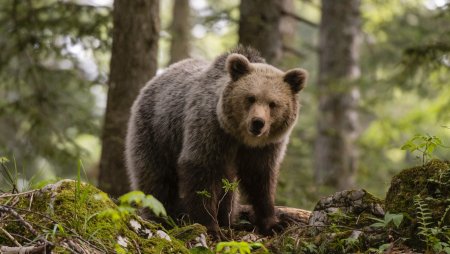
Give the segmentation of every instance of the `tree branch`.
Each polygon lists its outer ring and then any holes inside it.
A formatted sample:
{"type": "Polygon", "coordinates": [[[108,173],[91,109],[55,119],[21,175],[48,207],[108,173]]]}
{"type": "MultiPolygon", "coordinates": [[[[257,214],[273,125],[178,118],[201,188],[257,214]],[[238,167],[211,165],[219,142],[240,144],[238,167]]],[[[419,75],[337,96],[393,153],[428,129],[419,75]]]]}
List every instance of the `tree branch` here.
{"type": "Polygon", "coordinates": [[[289,11],[282,9],[281,8],[281,13],[282,15],[290,17],[294,19],[299,22],[306,24],[314,28],[318,28],[319,26],[318,24],[308,20],[293,13],[289,11]]]}
{"type": "Polygon", "coordinates": [[[302,58],[306,57],[306,54],[294,48],[284,44],[282,46],[282,50],[286,52],[290,53],[300,58],[302,58]]]}

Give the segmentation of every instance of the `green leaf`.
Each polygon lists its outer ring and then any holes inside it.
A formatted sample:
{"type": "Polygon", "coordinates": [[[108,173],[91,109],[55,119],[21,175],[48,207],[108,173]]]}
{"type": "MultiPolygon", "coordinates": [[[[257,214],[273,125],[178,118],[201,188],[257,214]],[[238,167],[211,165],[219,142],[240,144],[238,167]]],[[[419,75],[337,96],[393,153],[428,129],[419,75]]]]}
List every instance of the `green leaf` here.
{"type": "Polygon", "coordinates": [[[207,198],[211,198],[211,194],[206,190],[202,190],[204,191],[197,191],[196,194],[207,198]]]}
{"type": "Polygon", "coordinates": [[[387,225],[383,222],[376,222],[378,223],[374,223],[369,226],[371,227],[378,228],[382,228],[386,226],[387,225]]]}
{"type": "Polygon", "coordinates": [[[160,216],[167,216],[166,210],[165,209],[162,203],[151,195],[147,195],[143,201],[142,202],[142,207],[146,207],[150,209],[155,215],[160,216]]]}
{"type": "Polygon", "coordinates": [[[138,205],[141,205],[143,199],[144,201],[145,197],[145,194],[141,191],[131,191],[119,197],[119,200],[121,204],[127,204],[131,205],[134,203],[138,205]]]}
{"type": "Polygon", "coordinates": [[[0,164],[4,164],[9,162],[9,159],[6,157],[0,157],[0,164]]]}
{"type": "Polygon", "coordinates": [[[403,214],[392,214],[392,220],[395,226],[398,228],[403,220],[403,216],[404,218],[403,214]]]}

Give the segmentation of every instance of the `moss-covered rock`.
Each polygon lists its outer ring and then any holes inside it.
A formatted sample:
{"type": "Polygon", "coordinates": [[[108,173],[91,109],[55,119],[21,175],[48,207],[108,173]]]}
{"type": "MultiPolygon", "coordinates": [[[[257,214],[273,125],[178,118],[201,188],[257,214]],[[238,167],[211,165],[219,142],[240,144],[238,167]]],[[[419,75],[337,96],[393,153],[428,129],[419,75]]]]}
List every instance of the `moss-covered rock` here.
{"type": "Polygon", "coordinates": [[[368,220],[369,217],[380,217],[384,215],[383,202],[366,191],[362,189],[358,190],[347,190],[335,193],[335,194],[321,199],[315,207],[309,220],[309,225],[316,227],[319,232],[327,226],[334,225],[343,225],[354,228],[360,228],[373,223],[373,220],[368,220]]]}
{"type": "Polygon", "coordinates": [[[305,226],[291,227],[281,234],[269,240],[267,244],[271,251],[275,253],[354,253],[368,250],[369,248],[387,240],[386,234],[375,232],[368,226],[374,223],[373,218],[382,218],[384,214],[383,202],[363,189],[358,190],[345,190],[323,198],[316,205],[309,219],[309,225],[305,226]]]}
{"type": "Polygon", "coordinates": [[[409,239],[408,244],[414,247],[423,248],[425,244],[422,237],[419,233],[419,223],[423,216],[419,216],[419,203],[426,206],[430,213],[430,217],[427,221],[429,228],[436,227],[441,227],[444,225],[450,225],[450,214],[448,211],[450,204],[450,163],[437,160],[433,160],[422,166],[419,166],[403,170],[397,175],[393,177],[391,184],[386,196],[385,203],[386,210],[392,213],[403,213],[407,214],[406,218],[401,226],[401,235],[409,239]]]}
{"type": "MultiPolygon", "coordinates": [[[[12,214],[2,213],[2,227],[16,237],[16,241],[26,245],[30,243],[33,238],[43,242],[48,241],[55,245],[54,248],[59,254],[79,248],[89,253],[112,253],[116,252],[139,253],[189,253],[183,241],[198,237],[204,230],[199,226],[190,226],[186,228],[180,228],[176,231],[168,232],[158,224],[145,221],[135,214],[126,214],[122,218],[114,220],[107,216],[98,216],[107,209],[117,209],[116,205],[110,198],[100,198],[107,195],[91,185],[69,180],[64,180],[47,186],[42,189],[18,195],[4,195],[0,197],[0,206],[13,209],[23,221],[12,214]],[[28,222],[34,230],[30,230],[22,221],[28,222]],[[179,235],[182,239],[177,239],[179,235]]],[[[13,246],[18,245],[5,234],[0,233],[0,245],[13,246]]]]}

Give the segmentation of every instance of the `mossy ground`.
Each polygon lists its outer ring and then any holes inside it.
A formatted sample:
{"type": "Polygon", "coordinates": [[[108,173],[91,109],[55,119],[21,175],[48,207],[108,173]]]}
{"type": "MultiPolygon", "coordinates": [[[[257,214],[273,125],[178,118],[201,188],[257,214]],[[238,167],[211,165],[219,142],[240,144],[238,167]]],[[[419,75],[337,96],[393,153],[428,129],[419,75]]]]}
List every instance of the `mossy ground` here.
{"type": "MultiPolygon", "coordinates": [[[[261,242],[273,253],[375,253],[379,246],[386,244],[394,246],[392,253],[403,253],[394,251],[399,248],[403,250],[409,247],[400,247],[400,238],[408,238],[405,244],[420,251],[425,249],[424,240],[417,237],[417,209],[414,204],[414,197],[419,197],[429,206],[432,213],[432,224],[442,220],[445,225],[450,225],[450,214],[445,214],[450,202],[450,162],[432,161],[425,165],[404,170],[392,179],[392,184],[384,202],[363,190],[337,193],[320,201],[316,209],[322,210],[326,216],[323,226],[318,227],[311,224],[292,224],[282,232],[272,237],[263,237],[250,232],[225,230],[226,234],[232,236],[235,241],[261,242]],[[403,213],[407,215],[399,230],[390,227],[375,229],[371,227],[374,217],[382,218],[379,213],[380,207],[392,213],[403,213]]],[[[38,242],[47,241],[53,243],[53,253],[74,253],[79,248],[88,253],[113,253],[122,251],[126,253],[212,253],[215,243],[208,241],[205,227],[195,224],[166,230],[159,224],[144,220],[135,214],[128,214],[118,220],[107,216],[99,216],[106,209],[118,209],[117,205],[109,198],[101,198],[107,195],[91,185],[69,180],[64,180],[39,190],[17,195],[3,194],[0,198],[0,206],[13,208],[25,221],[30,223],[34,233],[12,214],[6,212],[0,213],[0,226],[18,242],[24,245],[31,245],[38,242]]],[[[0,246],[15,246],[15,242],[3,232],[0,232],[0,246]]],[[[257,249],[251,253],[264,253],[263,249],[257,249]]]]}
{"type": "MultiPolygon", "coordinates": [[[[70,246],[66,247],[63,243],[70,242],[83,242],[76,245],[80,248],[87,248],[89,253],[115,253],[119,247],[127,253],[165,253],[189,253],[183,241],[171,236],[169,240],[155,236],[157,230],[165,231],[160,225],[145,221],[133,214],[129,214],[118,220],[114,220],[106,216],[99,216],[101,212],[110,208],[117,209],[116,205],[111,199],[98,198],[103,193],[89,184],[79,183],[75,181],[66,180],[29,194],[0,199],[0,205],[12,206],[22,216],[24,220],[30,223],[40,235],[34,235],[26,229],[22,223],[9,216],[1,222],[5,230],[21,237],[16,240],[23,242],[34,239],[44,238],[55,244],[57,252],[70,252],[70,246]],[[133,219],[151,232],[154,237],[145,237],[134,231],[130,223],[133,219]]],[[[14,242],[0,233],[0,245],[14,246],[14,242]]],[[[194,234],[201,233],[201,229],[190,232],[194,234]]],[[[193,238],[196,236],[188,236],[193,238]]]]}

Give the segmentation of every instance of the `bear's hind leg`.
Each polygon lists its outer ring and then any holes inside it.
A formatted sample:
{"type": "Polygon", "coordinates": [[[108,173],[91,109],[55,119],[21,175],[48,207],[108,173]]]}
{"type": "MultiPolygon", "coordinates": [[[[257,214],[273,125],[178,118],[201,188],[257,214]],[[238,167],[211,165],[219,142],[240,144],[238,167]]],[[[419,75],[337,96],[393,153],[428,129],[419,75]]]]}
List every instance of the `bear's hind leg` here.
{"type": "Polygon", "coordinates": [[[221,179],[215,173],[210,170],[214,168],[202,166],[192,161],[183,161],[179,163],[178,173],[179,175],[179,191],[180,201],[184,211],[188,215],[190,220],[202,224],[207,228],[209,233],[218,238],[220,233],[217,215],[218,215],[218,207],[217,207],[219,199],[218,195],[221,193],[221,179]]]}

